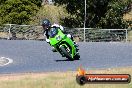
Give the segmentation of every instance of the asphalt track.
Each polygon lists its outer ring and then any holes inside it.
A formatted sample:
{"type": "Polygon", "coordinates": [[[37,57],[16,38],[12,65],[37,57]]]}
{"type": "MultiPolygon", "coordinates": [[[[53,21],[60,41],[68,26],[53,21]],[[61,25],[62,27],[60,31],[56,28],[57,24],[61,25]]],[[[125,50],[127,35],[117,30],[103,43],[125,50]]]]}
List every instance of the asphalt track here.
{"type": "Polygon", "coordinates": [[[11,63],[5,66],[0,66],[0,74],[11,73],[17,73],[36,72],[63,71],[76,71],[79,66],[82,65],[83,68],[87,70],[90,69],[95,69],[110,68],[117,67],[132,66],[132,44],[130,43],[118,43],[120,42],[114,43],[107,42],[95,43],[96,42],[91,43],[89,42],[85,43],[81,42],[79,44],[78,42],[80,51],[79,51],[81,56],[80,60],[70,61],[65,61],[65,58],[63,57],[58,53],[54,53],[50,50],[52,49],[45,41],[41,41],[23,40],[0,40],[0,57],[7,57],[13,60],[13,63],[11,63]]]}

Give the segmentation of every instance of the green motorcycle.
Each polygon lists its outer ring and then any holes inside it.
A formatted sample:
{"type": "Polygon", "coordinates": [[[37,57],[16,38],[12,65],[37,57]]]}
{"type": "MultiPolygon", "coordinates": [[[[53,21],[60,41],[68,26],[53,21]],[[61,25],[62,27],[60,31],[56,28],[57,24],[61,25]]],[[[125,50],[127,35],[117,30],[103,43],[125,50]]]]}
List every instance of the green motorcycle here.
{"type": "Polygon", "coordinates": [[[48,33],[50,42],[50,45],[54,47],[58,53],[59,52],[62,56],[63,57],[65,57],[69,59],[70,60],[79,60],[80,56],[76,47],[74,44],[74,42],[61,31],[62,30],[56,27],[51,27],[48,33]]]}

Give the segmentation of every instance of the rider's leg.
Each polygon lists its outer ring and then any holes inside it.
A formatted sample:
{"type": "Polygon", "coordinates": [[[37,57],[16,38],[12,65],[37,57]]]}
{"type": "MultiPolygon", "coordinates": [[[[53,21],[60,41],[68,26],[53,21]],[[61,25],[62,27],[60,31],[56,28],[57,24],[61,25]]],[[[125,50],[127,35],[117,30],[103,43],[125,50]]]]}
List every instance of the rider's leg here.
{"type": "Polygon", "coordinates": [[[73,41],[76,48],[77,53],[78,53],[78,49],[79,51],[78,46],[79,46],[74,40],[72,35],[68,34],[67,33],[67,37],[71,38],[72,42],[73,41]]]}
{"type": "Polygon", "coordinates": [[[68,34],[67,33],[67,37],[69,37],[74,43],[77,48],[79,46],[74,40],[72,35],[68,34]]]}

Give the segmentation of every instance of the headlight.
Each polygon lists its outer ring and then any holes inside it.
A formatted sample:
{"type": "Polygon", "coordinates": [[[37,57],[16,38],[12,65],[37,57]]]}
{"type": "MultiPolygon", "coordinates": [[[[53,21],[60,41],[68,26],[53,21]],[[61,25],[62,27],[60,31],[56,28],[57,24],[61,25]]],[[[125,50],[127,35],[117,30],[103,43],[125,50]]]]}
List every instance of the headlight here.
{"type": "Polygon", "coordinates": [[[62,37],[61,36],[57,36],[56,39],[57,41],[58,39],[58,41],[62,39],[62,37]]]}

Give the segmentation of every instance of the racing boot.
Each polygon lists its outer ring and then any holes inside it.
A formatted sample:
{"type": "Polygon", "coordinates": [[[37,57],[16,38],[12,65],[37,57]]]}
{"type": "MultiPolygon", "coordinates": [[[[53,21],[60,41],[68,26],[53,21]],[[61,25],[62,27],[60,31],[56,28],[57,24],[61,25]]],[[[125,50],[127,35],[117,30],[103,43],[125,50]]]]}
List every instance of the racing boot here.
{"type": "Polygon", "coordinates": [[[79,46],[74,40],[74,44],[77,48],[79,46]]]}
{"type": "Polygon", "coordinates": [[[55,52],[57,52],[55,48],[53,47],[52,46],[52,51],[55,52]]]}
{"type": "Polygon", "coordinates": [[[78,50],[79,45],[74,41],[73,41],[75,46],[78,52],[79,48],[78,50]]]}

